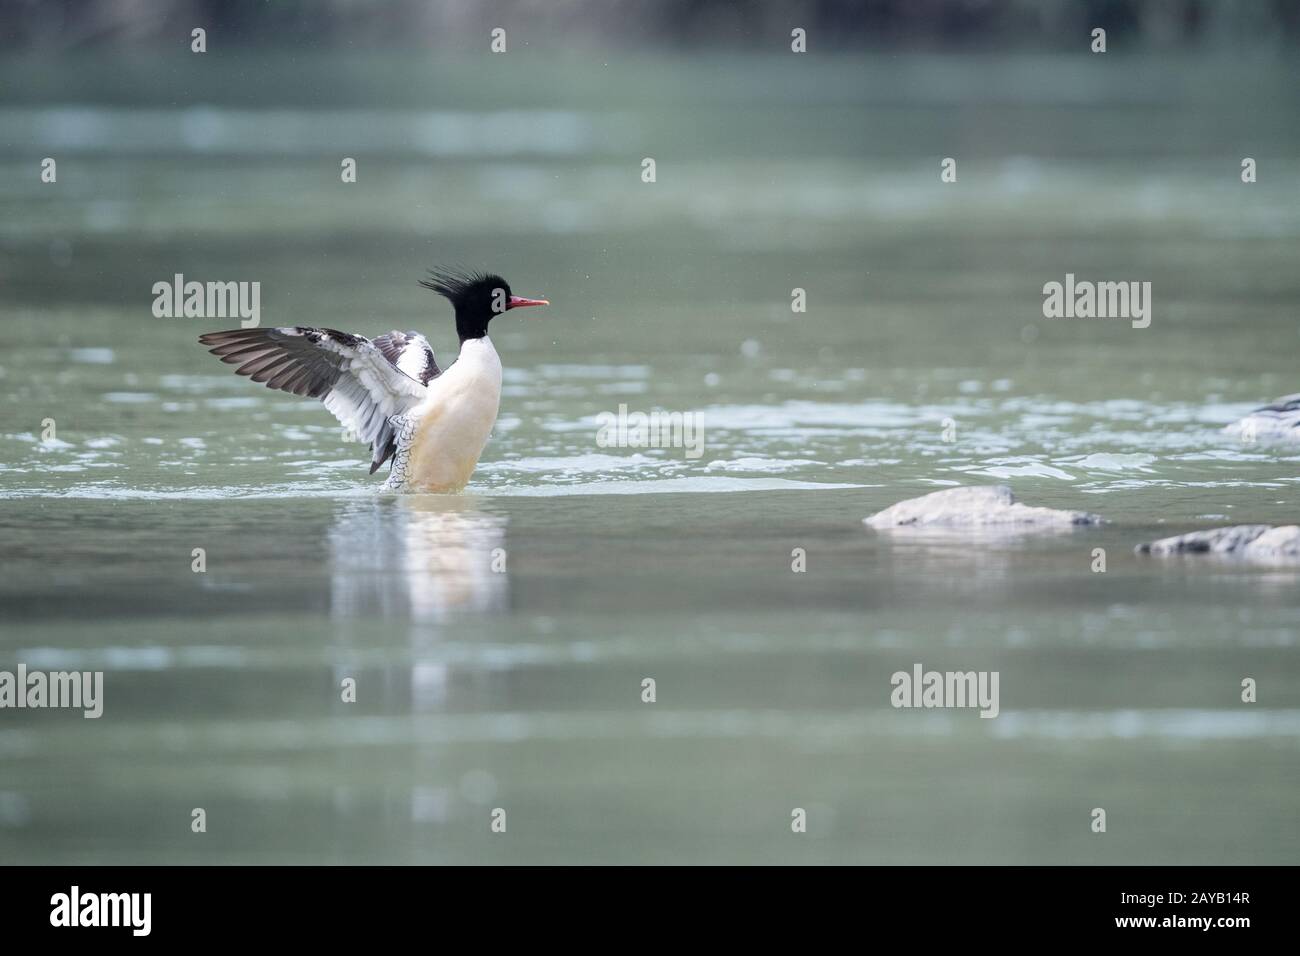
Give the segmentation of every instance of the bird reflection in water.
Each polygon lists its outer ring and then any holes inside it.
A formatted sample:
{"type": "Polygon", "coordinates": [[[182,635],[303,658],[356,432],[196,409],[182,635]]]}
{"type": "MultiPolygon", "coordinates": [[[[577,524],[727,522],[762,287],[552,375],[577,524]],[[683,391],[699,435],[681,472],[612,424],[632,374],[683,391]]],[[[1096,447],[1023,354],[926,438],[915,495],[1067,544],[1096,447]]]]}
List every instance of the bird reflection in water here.
{"type": "MultiPolygon", "coordinates": [[[[449,662],[447,639],[468,634],[463,630],[449,631],[452,621],[502,612],[509,607],[505,516],[484,511],[471,497],[414,495],[350,502],[336,514],[328,535],[330,566],[330,615],[333,622],[333,673],[335,694],[347,678],[356,680],[356,703],[336,702],[336,712],[398,719],[377,725],[376,740],[390,732],[397,741],[410,732],[407,715],[455,710],[448,698],[456,665],[449,662]]],[[[456,787],[440,767],[446,755],[439,746],[412,742],[410,771],[379,780],[355,778],[350,751],[341,748],[334,802],[339,819],[379,826],[392,851],[419,855],[420,840],[409,825],[445,821],[455,803],[456,787]]],[[[475,769],[467,779],[492,779],[487,770],[475,769]]]]}
{"type": "Polygon", "coordinates": [[[337,619],[405,619],[419,623],[440,622],[462,612],[492,612],[506,607],[508,587],[504,556],[506,518],[484,512],[470,498],[422,495],[373,500],[350,506],[338,515],[329,535],[331,562],[331,616],[337,619]]]}
{"type": "Polygon", "coordinates": [[[337,515],[329,534],[331,569],[331,617],[336,621],[335,640],[340,645],[335,656],[336,678],[357,677],[359,702],[366,684],[368,703],[388,712],[431,710],[444,704],[448,667],[442,654],[432,654],[442,636],[439,626],[459,616],[496,613],[508,607],[508,581],[505,548],[506,518],[480,510],[472,498],[423,495],[376,499],[348,506],[337,515]],[[390,662],[379,668],[366,664],[378,655],[390,662]]]}

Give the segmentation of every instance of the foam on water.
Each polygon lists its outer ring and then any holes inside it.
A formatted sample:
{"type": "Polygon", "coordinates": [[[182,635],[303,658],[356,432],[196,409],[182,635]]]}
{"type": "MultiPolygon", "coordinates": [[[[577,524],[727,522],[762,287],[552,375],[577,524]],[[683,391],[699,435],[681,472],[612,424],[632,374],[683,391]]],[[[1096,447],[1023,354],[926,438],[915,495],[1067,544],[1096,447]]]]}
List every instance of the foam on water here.
{"type": "MultiPolygon", "coordinates": [[[[1126,494],[1150,488],[1276,488],[1295,484],[1296,447],[1244,444],[1219,429],[1245,406],[1123,400],[1083,402],[1002,394],[959,381],[959,395],[946,402],[789,400],[767,404],[713,404],[698,410],[705,438],[704,456],[690,459],[681,448],[610,448],[594,450],[598,418],[555,411],[526,412],[529,402],[583,404],[557,398],[557,388],[566,384],[588,389],[615,385],[627,375],[639,386],[650,373],[650,366],[598,365],[586,369],[556,363],[513,372],[523,397],[501,420],[469,490],[497,496],[526,496],[848,488],[909,483],[941,487],[993,478],[1067,483],[1082,494],[1126,494]],[[952,422],[960,440],[944,441],[945,422],[952,422]]],[[[362,455],[317,406],[259,392],[212,396],[214,390],[247,383],[210,376],[166,373],[158,377],[166,391],[202,396],[203,409],[163,402],[149,390],[104,392],[103,401],[139,408],[153,435],[77,434],[65,427],[49,442],[29,430],[0,436],[0,498],[195,499],[375,495],[380,481],[366,477],[362,455]],[[186,433],[160,427],[176,415],[190,419],[186,433]],[[90,469],[103,475],[93,482],[64,479],[90,469]]]]}

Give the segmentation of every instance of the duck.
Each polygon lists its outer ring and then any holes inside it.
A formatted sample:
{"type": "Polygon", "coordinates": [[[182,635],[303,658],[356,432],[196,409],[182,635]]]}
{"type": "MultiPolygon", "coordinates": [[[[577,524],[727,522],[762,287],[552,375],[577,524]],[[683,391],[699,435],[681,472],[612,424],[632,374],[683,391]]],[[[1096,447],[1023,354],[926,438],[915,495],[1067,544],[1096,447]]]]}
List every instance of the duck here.
{"type": "Polygon", "coordinates": [[[549,305],[549,299],[515,296],[507,282],[495,273],[433,270],[419,284],[447,299],[453,309],[459,344],[458,358],[445,369],[440,368],[428,339],[417,331],[391,331],[372,339],[353,333],[305,326],[244,328],[204,333],[198,340],[238,374],[276,390],[320,400],[354,439],[369,445],[371,476],[386,462],[392,462],[383,489],[401,492],[458,493],[469,483],[498,416],[503,364],[487,332],[490,321],[507,311],[549,305]]]}

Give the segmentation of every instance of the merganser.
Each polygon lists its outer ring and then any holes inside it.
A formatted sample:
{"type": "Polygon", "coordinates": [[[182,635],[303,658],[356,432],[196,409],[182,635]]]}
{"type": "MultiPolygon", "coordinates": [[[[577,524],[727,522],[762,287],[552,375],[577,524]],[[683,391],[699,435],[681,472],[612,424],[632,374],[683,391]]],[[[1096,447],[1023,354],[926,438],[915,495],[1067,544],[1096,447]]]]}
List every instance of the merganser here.
{"type": "Polygon", "coordinates": [[[1300,440],[1300,393],[1281,397],[1268,405],[1260,407],[1236,422],[1225,427],[1223,431],[1238,435],[1243,441],[1277,441],[1300,440]]]}
{"type": "Polygon", "coordinates": [[[371,446],[371,475],[388,459],[393,461],[384,489],[444,493],[460,491],[469,481],[497,418],[503,366],[487,334],[488,323],[498,314],[514,308],[549,305],[548,300],[514,296],[505,280],[494,274],[435,271],[419,284],[447,298],[453,307],[461,347],[457,360],[445,370],[439,368],[428,340],[418,332],[391,331],[374,339],[326,328],[294,327],[237,329],[203,334],[198,340],[239,373],[277,390],[320,399],[354,438],[371,446]]]}

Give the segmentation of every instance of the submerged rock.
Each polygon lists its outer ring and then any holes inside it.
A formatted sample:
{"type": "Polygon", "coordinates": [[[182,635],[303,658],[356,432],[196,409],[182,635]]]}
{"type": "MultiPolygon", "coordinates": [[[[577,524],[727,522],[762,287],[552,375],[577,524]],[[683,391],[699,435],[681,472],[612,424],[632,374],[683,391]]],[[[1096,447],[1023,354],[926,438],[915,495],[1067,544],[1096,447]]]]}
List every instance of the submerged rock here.
{"type": "Polygon", "coordinates": [[[1103,519],[1092,513],[1028,506],[1018,501],[1007,485],[951,488],[900,502],[864,519],[864,524],[875,529],[912,528],[955,529],[1011,528],[1018,530],[1057,529],[1082,525],[1100,525],[1103,519]]]}
{"type": "Polygon", "coordinates": [[[1282,397],[1270,404],[1257,409],[1236,422],[1224,427],[1223,431],[1248,444],[1258,441],[1263,443],[1300,441],[1300,393],[1282,397]]]}
{"type": "Polygon", "coordinates": [[[1137,553],[1164,556],[1197,553],[1208,553],[1239,556],[1253,560],[1283,563],[1300,562],[1300,526],[1240,525],[1193,532],[1141,544],[1136,547],[1137,553]]]}

